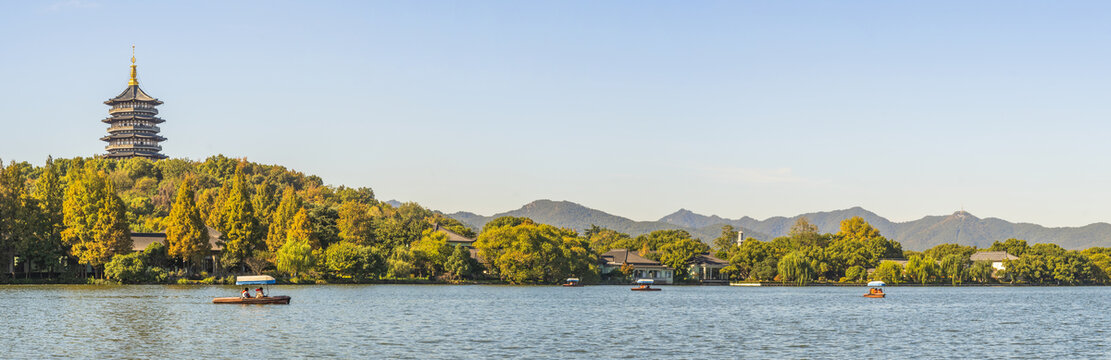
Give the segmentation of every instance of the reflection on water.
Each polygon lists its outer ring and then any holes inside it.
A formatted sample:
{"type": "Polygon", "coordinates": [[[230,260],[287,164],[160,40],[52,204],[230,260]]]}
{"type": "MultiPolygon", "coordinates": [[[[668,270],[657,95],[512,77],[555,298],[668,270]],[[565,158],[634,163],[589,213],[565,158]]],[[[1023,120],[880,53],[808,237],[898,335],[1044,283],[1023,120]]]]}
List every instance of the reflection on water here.
{"type": "Polygon", "coordinates": [[[863,288],[795,288],[667,287],[656,293],[632,292],[624,286],[554,287],[350,285],[278,286],[271,290],[294,297],[291,305],[214,305],[210,298],[239,294],[235,286],[0,286],[0,312],[6,328],[0,342],[4,358],[286,358],[317,357],[362,358],[736,358],[923,357],[928,358],[1039,357],[1106,357],[1108,353],[1109,287],[1023,288],[890,288],[888,299],[862,299],[863,288]]]}

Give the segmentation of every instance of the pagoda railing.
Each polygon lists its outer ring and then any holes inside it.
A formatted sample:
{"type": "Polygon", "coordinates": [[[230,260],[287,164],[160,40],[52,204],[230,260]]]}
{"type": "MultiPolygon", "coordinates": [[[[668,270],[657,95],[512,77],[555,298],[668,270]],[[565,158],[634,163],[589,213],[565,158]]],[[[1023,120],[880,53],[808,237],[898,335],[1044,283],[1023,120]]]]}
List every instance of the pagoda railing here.
{"type": "Polygon", "coordinates": [[[151,107],[152,108],[140,107],[114,107],[109,110],[109,114],[113,114],[127,112],[140,112],[154,114],[158,114],[158,109],[151,107]]]}
{"type": "Polygon", "coordinates": [[[163,130],[158,127],[131,126],[119,126],[117,127],[108,127],[108,132],[128,130],[136,130],[151,131],[158,132],[163,130]]]}
{"type": "Polygon", "coordinates": [[[133,144],[111,144],[106,147],[106,150],[112,150],[135,149],[146,149],[160,151],[162,150],[162,147],[157,145],[133,144]]]}

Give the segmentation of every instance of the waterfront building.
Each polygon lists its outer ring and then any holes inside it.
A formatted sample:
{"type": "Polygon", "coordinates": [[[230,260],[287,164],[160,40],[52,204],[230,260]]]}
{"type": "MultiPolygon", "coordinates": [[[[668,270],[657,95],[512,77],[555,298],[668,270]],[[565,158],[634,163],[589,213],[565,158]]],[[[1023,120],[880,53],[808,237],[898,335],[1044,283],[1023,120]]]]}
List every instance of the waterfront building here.
{"type": "Polygon", "coordinates": [[[157,106],[163,103],[159,100],[148,95],[139,87],[134,54],[132,55],[130,69],[130,79],[127,88],[117,96],[104,102],[111,107],[109,111],[109,117],[101,121],[108,124],[108,135],[100,139],[108,143],[106,147],[107,153],[103,157],[117,159],[124,159],[136,157],[141,157],[154,160],[168,158],[161,153],[160,143],[168,139],[159,135],[160,129],[157,125],[165,121],[158,116],[157,106]]]}
{"type": "Polygon", "coordinates": [[[1010,254],[1005,251],[983,251],[975,253],[970,256],[970,260],[974,262],[979,261],[990,261],[994,270],[997,271],[1005,270],[1005,266],[1004,262],[1010,260],[1018,260],[1019,257],[1010,254]]]}
{"type": "Polygon", "coordinates": [[[640,279],[651,279],[658,284],[673,284],[674,270],[658,262],[643,257],[635,252],[624,249],[613,249],[605,253],[600,256],[602,274],[607,274],[615,270],[620,270],[624,267],[631,267],[633,271],[632,276],[633,280],[640,279]]]}
{"type": "Polygon", "coordinates": [[[723,268],[729,266],[729,262],[711,255],[710,253],[703,253],[693,257],[689,262],[691,278],[698,280],[701,284],[717,284],[724,285],[728,284],[728,280],[719,272],[723,268]]]}

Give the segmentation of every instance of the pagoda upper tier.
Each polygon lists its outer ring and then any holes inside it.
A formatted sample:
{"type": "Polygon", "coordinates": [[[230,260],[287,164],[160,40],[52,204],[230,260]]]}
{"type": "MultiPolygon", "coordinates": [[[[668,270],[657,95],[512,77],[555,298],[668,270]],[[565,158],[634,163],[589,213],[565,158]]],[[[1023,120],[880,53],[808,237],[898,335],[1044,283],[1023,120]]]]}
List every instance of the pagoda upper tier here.
{"type": "Polygon", "coordinates": [[[139,87],[136,75],[135,57],[132,57],[131,76],[128,87],[119,95],[104,102],[111,107],[109,111],[110,117],[103,119],[102,122],[109,124],[108,135],[100,139],[109,143],[105,149],[109,152],[104,157],[122,159],[136,157],[141,157],[153,159],[163,159],[168,157],[160,153],[162,149],[159,143],[168,139],[159,135],[160,129],[157,125],[165,121],[157,116],[158,111],[155,107],[164,103],[148,95],[139,87]]]}

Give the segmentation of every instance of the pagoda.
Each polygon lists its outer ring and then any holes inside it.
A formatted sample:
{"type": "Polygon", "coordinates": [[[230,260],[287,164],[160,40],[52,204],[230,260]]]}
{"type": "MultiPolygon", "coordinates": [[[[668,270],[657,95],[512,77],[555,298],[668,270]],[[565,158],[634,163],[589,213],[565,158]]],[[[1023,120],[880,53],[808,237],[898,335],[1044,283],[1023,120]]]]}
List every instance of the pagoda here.
{"type": "Polygon", "coordinates": [[[146,94],[138,85],[134,52],[133,54],[128,87],[119,95],[103,103],[111,106],[109,111],[110,117],[101,121],[110,124],[107,135],[100,139],[107,142],[105,158],[122,159],[137,157],[148,158],[154,160],[168,158],[159,152],[163,149],[159,143],[168,139],[159,135],[160,129],[157,125],[165,121],[157,116],[158,111],[155,107],[164,103],[146,94]]]}

